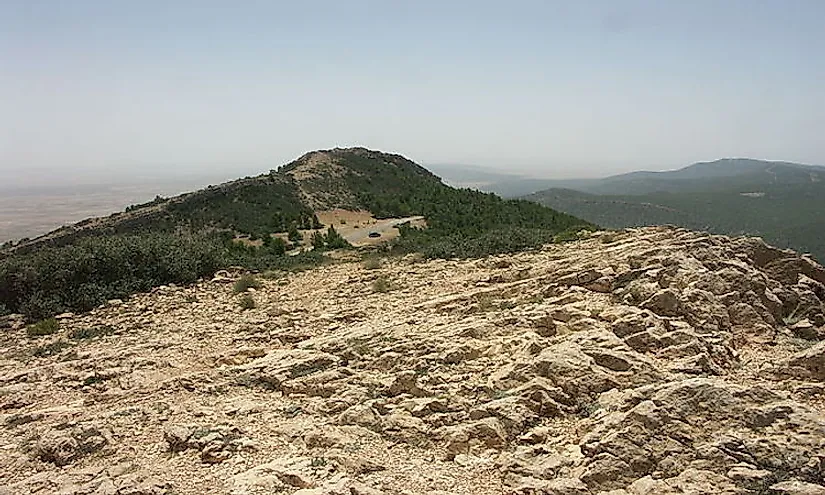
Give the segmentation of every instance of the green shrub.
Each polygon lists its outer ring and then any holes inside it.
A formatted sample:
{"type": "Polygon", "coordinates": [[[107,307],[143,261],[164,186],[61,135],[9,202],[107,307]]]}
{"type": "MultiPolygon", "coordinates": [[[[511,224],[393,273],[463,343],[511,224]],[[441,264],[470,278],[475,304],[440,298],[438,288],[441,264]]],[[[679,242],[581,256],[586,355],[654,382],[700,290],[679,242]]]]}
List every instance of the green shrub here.
{"type": "Polygon", "coordinates": [[[277,256],[281,256],[285,254],[287,250],[288,246],[286,241],[280,237],[272,237],[268,235],[264,237],[264,246],[268,252],[273,254],[277,256]]]}
{"type": "Polygon", "coordinates": [[[72,346],[72,344],[66,341],[61,339],[35,348],[32,353],[33,356],[40,358],[52,356],[58,354],[65,349],[72,346]]]}
{"type": "Polygon", "coordinates": [[[259,281],[253,276],[249,274],[244,274],[234,283],[233,288],[234,293],[239,293],[246,292],[249,288],[260,289],[262,286],[261,282],[259,281]]]}
{"type": "Polygon", "coordinates": [[[323,250],[326,246],[325,242],[325,237],[322,233],[318,232],[314,232],[311,238],[311,244],[315,250],[323,250]]]}
{"type": "Polygon", "coordinates": [[[382,263],[380,259],[376,257],[369,257],[364,261],[363,265],[366,270],[372,270],[381,269],[382,263]]]}
{"type": "Polygon", "coordinates": [[[96,338],[107,335],[111,335],[115,332],[114,328],[108,325],[100,325],[102,326],[91,327],[87,327],[73,330],[69,335],[70,339],[77,340],[87,340],[96,338]]]}
{"type": "Polygon", "coordinates": [[[587,229],[575,228],[570,228],[563,231],[554,236],[553,242],[560,243],[578,240],[582,239],[586,237],[587,229]]]}
{"type": "Polygon", "coordinates": [[[288,240],[293,243],[297,243],[302,241],[303,237],[301,233],[298,230],[296,225],[292,224],[288,231],[288,240]]]}
{"type": "Polygon", "coordinates": [[[27,335],[33,337],[51,335],[57,333],[59,330],[59,322],[54,318],[49,318],[40,321],[27,327],[27,335]]]}
{"type": "Polygon", "coordinates": [[[242,310],[248,310],[256,308],[256,303],[253,297],[249,294],[245,294],[239,299],[239,304],[242,310]]]}
{"type": "Polygon", "coordinates": [[[380,293],[384,293],[394,289],[392,282],[385,276],[380,276],[372,282],[371,287],[373,292],[380,293]]]}

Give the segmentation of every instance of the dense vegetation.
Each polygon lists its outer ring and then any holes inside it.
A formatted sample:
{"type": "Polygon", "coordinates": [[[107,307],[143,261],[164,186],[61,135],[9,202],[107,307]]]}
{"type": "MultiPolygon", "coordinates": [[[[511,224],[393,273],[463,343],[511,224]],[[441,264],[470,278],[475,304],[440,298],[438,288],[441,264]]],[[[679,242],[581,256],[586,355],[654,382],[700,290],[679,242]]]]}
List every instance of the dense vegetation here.
{"type": "Polygon", "coordinates": [[[809,253],[821,261],[825,261],[825,205],[825,182],[812,182],[807,184],[789,185],[760,185],[757,194],[742,194],[755,190],[751,188],[717,189],[704,192],[652,193],[641,195],[595,195],[569,190],[550,190],[530,196],[533,200],[609,228],[670,224],[692,229],[727,235],[756,235],[775,245],[809,253]]]}
{"type": "Polygon", "coordinates": [[[30,254],[13,256],[0,261],[0,301],[9,310],[22,313],[31,318],[42,318],[68,310],[82,311],[91,309],[108,299],[119,298],[138,291],[145,291],[154,286],[172,282],[187,283],[222,266],[225,262],[220,243],[215,239],[158,233],[144,235],[112,236],[84,239],[68,246],[41,249],[30,254]]]}
{"type": "Polygon", "coordinates": [[[610,228],[668,224],[725,235],[757,235],[774,245],[812,254],[821,261],[825,261],[825,216],[825,168],[801,164],[743,159],[725,159],[712,162],[702,162],[677,170],[662,172],[636,172],[600,179],[558,181],[553,188],[530,195],[525,198],[610,228]]]}
{"type": "Polygon", "coordinates": [[[325,234],[318,230],[309,237],[313,250],[296,256],[287,252],[304,238],[300,230],[320,229],[313,207],[365,209],[380,217],[401,217],[419,215],[426,217],[428,229],[405,227],[392,249],[403,251],[419,251],[430,257],[471,257],[535,247],[591,225],[576,218],[524,200],[504,200],[492,194],[450,188],[425,169],[402,157],[360,150],[336,150],[319,165],[305,157],[270,174],[241,180],[170,199],[159,198],[102,222],[87,221],[88,230],[67,229],[45,242],[32,243],[0,259],[0,312],[20,312],[33,321],[66,311],[87,311],[106,301],[168,283],[189,283],[233,264],[256,270],[288,269],[297,265],[316,264],[325,259],[321,251],[349,247],[349,243],[330,225],[325,234]],[[263,241],[260,246],[234,241],[238,235],[263,241]],[[270,234],[286,232],[288,241],[270,234]]]}
{"type": "Polygon", "coordinates": [[[234,187],[228,186],[213,187],[190,195],[183,201],[170,203],[168,210],[178,224],[186,224],[190,228],[199,230],[211,228],[215,229],[230,230],[259,239],[272,232],[287,232],[291,227],[304,229],[319,228],[320,224],[310,208],[304,204],[294,183],[288,178],[275,173],[242,181],[234,187]]]}
{"type": "MultiPolygon", "coordinates": [[[[407,197],[392,198],[392,205],[400,212],[411,212],[427,217],[427,229],[403,228],[401,238],[394,244],[396,249],[408,251],[420,251],[429,257],[439,258],[462,257],[476,257],[494,253],[513,252],[552,242],[557,235],[563,232],[590,228],[594,226],[572,216],[520,200],[504,200],[494,195],[468,190],[435,189],[420,191],[407,197]]],[[[392,215],[393,209],[382,210],[392,215]]]]}
{"type": "Polygon", "coordinates": [[[302,264],[318,264],[323,258],[319,250],[290,256],[272,247],[248,246],[234,242],[222,235],[199,235],[168,233],[120,235],[86,238],[67,246],[43,248],[35,252],[7,257],[0,262],[0,312],[19,312],[34,320],[67,311],[87,311],[111,299],[123,298],[131,294],[169,283],[185,284],[213,274],[216,270],[229,266],[244,266],[254,270],[286,270],[302,264]]]}

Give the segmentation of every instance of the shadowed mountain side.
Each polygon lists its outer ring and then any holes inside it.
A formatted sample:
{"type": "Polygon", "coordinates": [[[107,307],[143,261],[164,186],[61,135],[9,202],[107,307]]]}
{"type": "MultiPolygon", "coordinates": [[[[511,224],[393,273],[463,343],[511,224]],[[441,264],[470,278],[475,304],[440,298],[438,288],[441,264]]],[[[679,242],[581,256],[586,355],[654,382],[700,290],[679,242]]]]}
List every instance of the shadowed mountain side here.
{"type": "Polygon", "coordinates": [[[703,230],[719,234],[760,236],[773,244],[813,254],[817,259],[825,259],[825,214],[825,182],[812,182],[799,184],[764,185],[757,189],[720,189],[704,192],[654,193],[639,195],[598,195],[569,190],[553,189],[530,195],[525,198],[610,228],[652,225],[675,225],[696,230],[703,230]]]}

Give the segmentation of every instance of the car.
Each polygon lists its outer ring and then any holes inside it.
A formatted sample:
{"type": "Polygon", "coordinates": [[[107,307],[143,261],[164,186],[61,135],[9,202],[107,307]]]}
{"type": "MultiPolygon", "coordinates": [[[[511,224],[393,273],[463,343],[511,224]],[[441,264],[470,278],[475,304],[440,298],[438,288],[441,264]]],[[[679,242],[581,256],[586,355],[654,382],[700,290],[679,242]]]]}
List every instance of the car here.
{"type": "Polygon", "coordinates": [[[373,232],[369,232],[368,236],[371,238],[376,238],[381,237],[381,234],[379,232],[371,231],[373,232]]]}

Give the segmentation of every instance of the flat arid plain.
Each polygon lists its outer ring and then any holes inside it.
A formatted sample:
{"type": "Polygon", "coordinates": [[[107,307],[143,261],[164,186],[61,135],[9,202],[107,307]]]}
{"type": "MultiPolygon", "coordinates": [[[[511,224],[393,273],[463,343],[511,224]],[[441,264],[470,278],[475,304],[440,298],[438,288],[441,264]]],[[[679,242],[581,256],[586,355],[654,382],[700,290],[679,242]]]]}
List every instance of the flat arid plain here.
{"type": "Polygon", "coordinates": [[[62,226],[72,224],[88,218],[106,215],[119,211],[130,205],[151,201],[157,195],[170,196],[207,185],[209,179],[199,178],[161,182],[118,183],[95,185],[77,185],[38,187],[4,188],[0,189],[0,243],[44,234],[62,226]]]}

